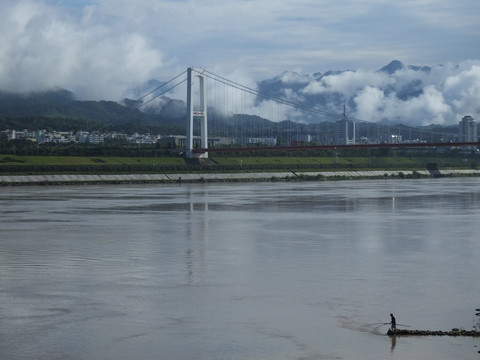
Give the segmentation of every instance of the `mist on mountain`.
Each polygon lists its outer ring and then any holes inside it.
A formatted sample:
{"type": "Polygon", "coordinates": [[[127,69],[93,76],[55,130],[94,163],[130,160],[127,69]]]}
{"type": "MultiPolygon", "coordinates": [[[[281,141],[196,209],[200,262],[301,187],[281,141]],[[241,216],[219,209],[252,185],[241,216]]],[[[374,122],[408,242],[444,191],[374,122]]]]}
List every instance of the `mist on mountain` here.
{"type": "MultiPolygon", "coordinates": [[[[278,121],[290,120],[305,123],[333,122],[342,116],[344,105],[350,118],[374,123],[401,124],[412,126],[426,126],[434,124],[444,126],[455,125],[464,115],[470,115],[477,119],[480,112],[480,61],[472,61],[454,65],[417,66],[404,64],[396,59],[376,71],[364,70],[333,70],[308,74],[287,71],[273,78],[256,81],[256,91],[260,94],[250,106],[259,108],[276,99],[298,105],[305,109],[314,111],[302,111],[300,117],[298,108],[283,106],[278,121]],[[319,111],[328,115],[320,116],[319,111]]],[[[128,121],[135,121],[148,124],[169,123],[179,124],[186,115],[186,101],[165,94],[150,102],[141,97],[166,82],[153,79],[129,90],[130,97],[118,102],[110,101],[81,101],[69,90],[56,88],[51,90],[25,93],[0,92],[0,116],[14,117],[32,115],[71,118],[85,118],[97,121],[107,121],[112,124],[128,121]]],[[[228,110],[221,109],[223,104],[216,103],[213,98],[208,103],[209,113],[227,119],[228,110]]]]}

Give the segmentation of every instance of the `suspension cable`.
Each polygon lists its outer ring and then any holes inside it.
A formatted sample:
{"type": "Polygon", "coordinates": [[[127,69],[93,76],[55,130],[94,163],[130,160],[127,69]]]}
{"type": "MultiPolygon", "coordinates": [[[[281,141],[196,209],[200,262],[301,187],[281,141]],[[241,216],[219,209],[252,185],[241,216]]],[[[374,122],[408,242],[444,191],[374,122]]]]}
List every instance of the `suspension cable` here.
{"type": "MultiPolygon", "coordinates": [[[[183,83],[187,81],[186,77],[185,79],[184,79],[166,90],[156,96],[141,104],[136,108],[138,108],[142,107],[148,104],[154,100],[160,97],[171,90],[175,88],[183,83]]],[[[170,80],[169,82],[171,82],[170,80]]]]}
{"type": "Polygon", "coordinates": [[[170,80],[166,82],[154,89],[149,92],[138,99],[136,100],[137,102],[142,100],[146,97],[152,94],[163,87],[172,82],[178,78],[186,73],[187,72],[186,70],[184,71],[170,80]]]}
{"type": "Polygon", "coordinates": [[[294,103],[290,101],[282,99],[269,96],[261,93],[256,90],[220,76],[212,73],[206,70],[203,70],[203,75],[208,77],[214,80],[237,89],[265,99],[269,100],[285,105],[301,110],[309,112],[314,113],[320,114],[329,117],[333,117],[338,118],[339,114],[330,113],[322,110],[317,109],[294,103]]]}

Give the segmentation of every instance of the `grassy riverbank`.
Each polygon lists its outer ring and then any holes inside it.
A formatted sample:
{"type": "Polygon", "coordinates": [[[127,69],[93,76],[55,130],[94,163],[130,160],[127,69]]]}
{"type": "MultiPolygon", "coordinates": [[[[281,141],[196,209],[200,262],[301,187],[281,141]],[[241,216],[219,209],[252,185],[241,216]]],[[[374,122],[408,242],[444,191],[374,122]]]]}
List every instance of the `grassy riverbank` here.
{"type": "Polygon", "coordinates": [[[30,156],[4,155],[0,154],[0,174],[5,175],[28,174],[123,174],[140,173],[158,173],[233,172],[249,172],[304,171],[369,170],[406,170],[443,169],[477,169],[477,158],[463,158],[459,156],[391,156],[377,157],[355,156],[223,156],[212,156],[207,160],[201,163],[180,157],[154,157],[62,156],[30,156]]]}

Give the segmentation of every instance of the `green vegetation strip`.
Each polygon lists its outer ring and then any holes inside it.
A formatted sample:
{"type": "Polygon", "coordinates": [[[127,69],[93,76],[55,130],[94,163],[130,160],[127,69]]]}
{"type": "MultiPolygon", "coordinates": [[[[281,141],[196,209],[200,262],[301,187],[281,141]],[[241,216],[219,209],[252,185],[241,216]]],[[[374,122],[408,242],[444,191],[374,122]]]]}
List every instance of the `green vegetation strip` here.
{"type": "Polygon", "coordinates": [[[108,157],[66,156],[28,156],[6,155],[0,155],[0,166],[11,165],[92,165],[162,165],[184,165],[185,163],[184,159],[179,157],[162,157],[158,158],[154,157],[108,157]]]}
{"type": "Polygon", "coordinates": [[[178,156],[148,157],[88,156],[26,156],[0,154],[0,174],[6,175],[21,174],[77,174],[154,173],[194,173],[203,172],[218,173],[241,172],[266,172],[289,171],[294,172],[356,170],[414,170],[437,169],[476,169],[476,158],[464,160],[460,157],[418,156],[413,157],[403,156],[387,156],[383,157],[365,156],[325,156],[321,157],[309,156],[212,156],[201,163],[178,156]]]}

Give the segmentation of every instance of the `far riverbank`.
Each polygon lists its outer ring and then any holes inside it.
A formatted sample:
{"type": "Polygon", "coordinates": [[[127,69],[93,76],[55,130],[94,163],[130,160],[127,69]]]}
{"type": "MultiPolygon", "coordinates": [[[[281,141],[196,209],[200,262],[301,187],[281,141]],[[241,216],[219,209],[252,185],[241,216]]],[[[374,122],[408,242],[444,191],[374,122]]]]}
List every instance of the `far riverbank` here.
{"type": "Polygon", "coordinates": [[[480,170],[472,169],[456,169],[454,170],[399,170],[377,171],[333,171],[299,172],[292,171],[278,172],[261,172],[213,173],[144,174],[77,174],[63,175],[59,174],[31,175],[12,175],[0,176],[0,186],[48,185],[89,184],[113,184],[144,183],[199,183],[232,182],[301,181],[314,181],[360,179],[410,178],[451,177],[480,176],[480,170]]]}

